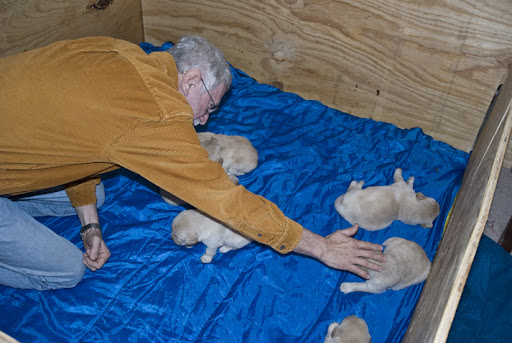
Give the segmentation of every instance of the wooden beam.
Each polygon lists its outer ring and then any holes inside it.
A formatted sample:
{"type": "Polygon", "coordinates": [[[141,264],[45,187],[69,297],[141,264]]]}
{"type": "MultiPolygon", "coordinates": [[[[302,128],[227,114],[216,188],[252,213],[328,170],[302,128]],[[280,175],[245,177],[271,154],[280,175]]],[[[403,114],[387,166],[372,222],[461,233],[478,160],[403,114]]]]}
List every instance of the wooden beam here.
{"type": "Polygon", "coordinates": [[[0,331],[0,343],[20,343],[20,342],[16,340],[2,331],[0,331]]]}
{"type": "Polygon", "coordinates": [[[431,272],[425,284],[403,342],[415,343],[420,342],[445,342],[448,336],[451,325],[483,231],[485,226],[506,149],[512,128],[512,70],[508,74],[495,103],[483,127],[470,157],[463,179],[462,185],[446,227],[443,237],[435,257],[431,272]]]}

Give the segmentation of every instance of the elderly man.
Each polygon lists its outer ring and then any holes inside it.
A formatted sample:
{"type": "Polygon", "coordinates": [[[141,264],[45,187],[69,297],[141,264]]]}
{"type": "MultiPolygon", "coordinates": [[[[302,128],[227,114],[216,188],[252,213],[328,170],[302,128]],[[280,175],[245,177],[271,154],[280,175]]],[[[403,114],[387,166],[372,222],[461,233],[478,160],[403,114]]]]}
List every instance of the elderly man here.
{"type": "Polygon", "coordinates": [[[383,261],[382,246],[353,239],[357,226],[335,232],[327,237],[316,235],[285,216],[273,203],[232,183],[220,165],[208,159],[207,153],[201,146],[194,128],[194,124],[205,124],[231,84],[230,69],[221,52],[201,37],[192,36],[183,38],[167,52],[154,52],[148,55],[136,45],[107,37],[96,37],[60,42],[0,60],[0,228],[0,284],[18,288],[49,289],[72,287],[82,280],[86,267],[94,271],[102,267],[111,255],[103,239],[97,211],[104,199],[103,189],[98,175],[120,167],[127,168],[243,234],[284,254],[291,251],[316,258],[332,268],[350,271],[366,278],[368,274],[362,267],[381,270],[366,258],[383,261]],[[82,225],[80,232],[86,252],[82,253],[77,247],[34,219],[38,215],[69,216],[76,211],[82,225]]]}

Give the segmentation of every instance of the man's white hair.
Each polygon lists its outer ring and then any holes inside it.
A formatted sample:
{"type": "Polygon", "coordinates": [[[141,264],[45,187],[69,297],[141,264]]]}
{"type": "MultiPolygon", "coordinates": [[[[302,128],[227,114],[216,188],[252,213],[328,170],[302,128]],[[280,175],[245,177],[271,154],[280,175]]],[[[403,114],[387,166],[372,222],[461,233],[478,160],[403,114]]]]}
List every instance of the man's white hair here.
{"type": "Polygon", "coordinates": [[[228,90],[231,85],[232,77],[230,67],[221,51],[216,47],[208,42],[205,38],[198,36],[186,36],[179,39],[178,43],[171,47],[168,51],[174,58],[179,73],[183,73],[192,68],[196,68],[200,69],[204,83],[209,90],[213,90],[220,84],[224,84],[228,90]]]}

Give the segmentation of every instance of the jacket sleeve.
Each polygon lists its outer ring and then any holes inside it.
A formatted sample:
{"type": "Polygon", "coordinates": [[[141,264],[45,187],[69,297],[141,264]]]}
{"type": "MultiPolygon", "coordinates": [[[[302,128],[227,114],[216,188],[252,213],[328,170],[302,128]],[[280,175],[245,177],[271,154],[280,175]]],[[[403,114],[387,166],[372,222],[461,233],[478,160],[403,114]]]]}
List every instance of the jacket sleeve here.
{"type": "Polygon", "coordinates": [[[73,207],[78,207],[91,204],[96,204],[97,200],[96,195],[96,187],[101,181],[99,177],[95,177],[97,178],[88,179],[84,181],[70,184],[66,185],[66,192],[70,200],[73,207]]]}
{"type": "Polygon", "coordinates": [[[141,123],[121,137],[111,151],[110,160],[141,175],[159,187],[173,194],[207,214],[225,223],[233,229],[248,237],[271,247],[282,254],[292,250],[300,241],[303,229],[299,224],[285,216],[275,204],[258,195],[253,194],[240,185],[234,185],[230,180],[220,164],[209,160],[207,152],[201,146],[196,132],[191,122],[175,120],[171,121],[141,123]]]}

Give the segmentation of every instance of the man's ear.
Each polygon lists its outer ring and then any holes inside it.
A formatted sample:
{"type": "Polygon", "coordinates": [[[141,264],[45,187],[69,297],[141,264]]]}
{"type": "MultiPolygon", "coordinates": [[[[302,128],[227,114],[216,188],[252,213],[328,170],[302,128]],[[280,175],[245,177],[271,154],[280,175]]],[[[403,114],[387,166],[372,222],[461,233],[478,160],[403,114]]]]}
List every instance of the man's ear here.
{"type": "Polygon", "coordinates": [[[192,68],[187,71],[181,74],[182,75],[181,80],[181,88],[183,92],[183,95],[188,96],[193,87],[198,86],[201,84],[201,71],[197,68],[192,68]]]}

